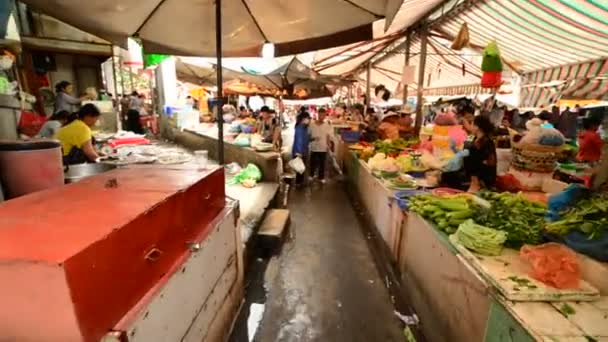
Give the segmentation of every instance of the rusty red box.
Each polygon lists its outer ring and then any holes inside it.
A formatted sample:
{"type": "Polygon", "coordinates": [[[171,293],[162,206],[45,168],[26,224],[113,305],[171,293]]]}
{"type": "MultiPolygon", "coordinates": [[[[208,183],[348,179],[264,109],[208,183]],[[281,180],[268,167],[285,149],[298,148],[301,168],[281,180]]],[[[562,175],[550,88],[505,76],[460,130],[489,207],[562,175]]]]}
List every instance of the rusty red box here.
{"type": "Polygon", "coordinates": [[[0,340],[31,341],[96,341],[119,321],[122,317],[188,251],[188,243],[211,228],[209,224],[225,206],[224,172],[221,168],[205,171],[196,168],[145,168],[119,169],[67,186],[33,194],[3,203],[0,207],[0,340]]]}

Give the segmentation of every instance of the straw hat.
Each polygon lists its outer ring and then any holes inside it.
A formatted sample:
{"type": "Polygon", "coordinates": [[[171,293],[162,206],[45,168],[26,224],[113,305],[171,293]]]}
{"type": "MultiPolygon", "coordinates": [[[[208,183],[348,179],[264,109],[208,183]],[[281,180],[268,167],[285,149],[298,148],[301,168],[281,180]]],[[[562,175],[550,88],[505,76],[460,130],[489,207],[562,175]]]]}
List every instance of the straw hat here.
{"type": "Polygon", "coordinates": [[[381,122],[382,121],[383,121],[388,118],[393,117],[397,117],[400,115],[394,112],[390,111],[388,112],[382,116],[381,122]]]}

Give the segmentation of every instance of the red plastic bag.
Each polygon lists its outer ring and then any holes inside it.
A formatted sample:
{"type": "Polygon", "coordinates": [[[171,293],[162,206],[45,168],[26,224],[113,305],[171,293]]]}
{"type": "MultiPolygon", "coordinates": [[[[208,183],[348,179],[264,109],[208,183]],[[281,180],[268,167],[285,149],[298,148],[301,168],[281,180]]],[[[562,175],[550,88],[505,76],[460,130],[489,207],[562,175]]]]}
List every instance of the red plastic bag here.
{"type": "Polygon", "coordinates": [[[557,243],[547,243],[539,246],[531,246],[527,245],[522,247],[520,253],[520,257],[531,264],[531,268],[529,275],[533,278],[547,285],[561,289],[574,289],[579,288],[581,273],[576,253],[565,246],[557,243]]]}
{"type": "Polygon", "coordinates": [[[502,72],[500,71],[485,71],[487,72],[482,72],[481,85],[482,88],[497,88],[501,86],[502,84],[502,72]]]}
{"type": "Polygon", "coordinates": [[[22,111],[21,114],[19,123],[18,128],[19,128],[19,132],[28,136],[33,137],[37,135],[44,124],[47,120],[47,118],[34,112],[26,111],[22,111]]]}

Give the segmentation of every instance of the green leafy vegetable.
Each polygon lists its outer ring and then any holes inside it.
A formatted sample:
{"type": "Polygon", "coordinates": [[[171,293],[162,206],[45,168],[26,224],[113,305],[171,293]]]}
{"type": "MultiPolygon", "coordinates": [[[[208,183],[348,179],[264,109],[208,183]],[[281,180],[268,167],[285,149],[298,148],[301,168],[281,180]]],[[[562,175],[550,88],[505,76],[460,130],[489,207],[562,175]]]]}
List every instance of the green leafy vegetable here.
{"type": "Polygon", "coordinates": [[[452,237],[468,249],[483,255],[495,256],[501,253],[503,244],[506,240],[506,233],[501,231],[475,224],[473,220],[469,219],[460,225],[458,229],[452,237]]]}

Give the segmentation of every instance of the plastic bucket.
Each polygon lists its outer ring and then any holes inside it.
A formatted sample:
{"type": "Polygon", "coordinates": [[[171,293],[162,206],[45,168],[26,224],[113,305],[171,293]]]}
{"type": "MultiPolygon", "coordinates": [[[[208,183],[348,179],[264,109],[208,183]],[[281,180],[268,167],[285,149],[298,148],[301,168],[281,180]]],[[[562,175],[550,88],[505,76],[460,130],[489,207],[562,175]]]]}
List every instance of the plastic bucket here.
{"type": "Polygon", "coordinates": [[[51,140],[35,140],[31,141],[0,141],[0,181],[2,184],[5,199],[10,199],[46,189],[64,185],[64,177],[61,147],[58,141],[51,140]]]}

